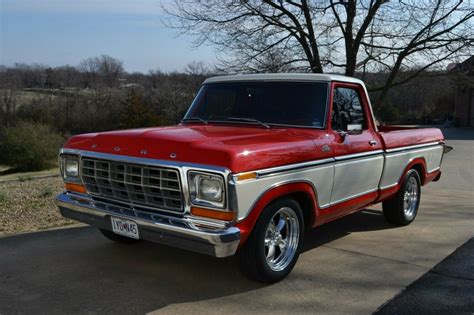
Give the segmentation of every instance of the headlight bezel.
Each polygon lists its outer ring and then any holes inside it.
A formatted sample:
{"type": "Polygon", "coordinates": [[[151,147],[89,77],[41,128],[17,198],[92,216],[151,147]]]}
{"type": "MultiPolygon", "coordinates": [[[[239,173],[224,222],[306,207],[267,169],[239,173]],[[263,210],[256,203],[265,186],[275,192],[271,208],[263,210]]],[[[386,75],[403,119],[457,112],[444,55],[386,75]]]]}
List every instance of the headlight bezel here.
{"type": "Polygon", "coordinates": [[[70,154],[63,154],[61,155],[60,156],[60,170],[63,181],[67,183],[67,182],[74,183],[80,183],[82,182],[80,178],[80,161],[79,156],[70,154]],[[69,162],[72,165],[76,164],[75,171],[76,172],[68,172],[68,166],[69,162]]]}
{"type": "Polygon", "coordinates": [[[192,205],[208,207],[214,209],[226,211],[227,199],[227,192],[225,179],[223,175],[219,173],[209,172],[197,170],[189,170],[187,173],[188,191],[190,202],[192,205]],[[219,200],[212,200],[208,198],[205,198],[200,190],[200,178],[206,180],[214,180],[218,182],[220,186],[221,190],[220,196],[219,200]],[[197,177],[197,181],[193,179],[197,177]]]}

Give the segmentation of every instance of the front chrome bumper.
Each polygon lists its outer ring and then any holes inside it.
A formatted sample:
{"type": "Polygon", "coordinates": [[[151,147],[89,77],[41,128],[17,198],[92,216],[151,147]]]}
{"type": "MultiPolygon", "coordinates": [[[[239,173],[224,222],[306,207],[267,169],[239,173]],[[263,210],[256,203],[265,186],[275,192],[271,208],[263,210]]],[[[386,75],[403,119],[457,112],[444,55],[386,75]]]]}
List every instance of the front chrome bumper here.
{"type": "Polygon", "coordinates": [[[186,224],[173,224],[172,220],[164,220],[161,222],[154,222],[135,217],[125,216],[99,208],[95,205],[93,201],[73,197],[67,193],[63,193],[56,198],[56,202],[59,208],[61,213],[64,217],[106,230],[112,230],[110,216],[121,217],[124,219],[132,220],[138,225],[141,239],[180,248],[217,257],[225,257],[233,255],[236,251],[240,242],[240,230],[235,227],[229,227],[223,230],[202,230],[193,228],[186,224]]]}

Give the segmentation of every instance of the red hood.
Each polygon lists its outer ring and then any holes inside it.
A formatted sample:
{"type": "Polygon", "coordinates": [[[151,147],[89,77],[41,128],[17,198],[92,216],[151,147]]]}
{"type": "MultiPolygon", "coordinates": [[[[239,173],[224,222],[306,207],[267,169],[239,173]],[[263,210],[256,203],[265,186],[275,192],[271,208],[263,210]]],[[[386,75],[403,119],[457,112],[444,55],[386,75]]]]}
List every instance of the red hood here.
{"type": "Polygon", "coordinates": [[[72,137],[63,147],[75,149],[130,156],[220,166],[229,168],[234,173],[312,160],[322,156],[322,152],[316,149],[315,140],[323,138],[326,132],[319,130],[291,128],[287,129],[279,128],[266,129],[259,126],[254,127],[235,125],[201,125],[190,124],[170,127],[137,129],[89,134],[85,134],[72,137]],[[176,158],[170,158],[174,152],[176,158]],[[143,150],[147,150],[146,154],[142,154],[143,150]]]}

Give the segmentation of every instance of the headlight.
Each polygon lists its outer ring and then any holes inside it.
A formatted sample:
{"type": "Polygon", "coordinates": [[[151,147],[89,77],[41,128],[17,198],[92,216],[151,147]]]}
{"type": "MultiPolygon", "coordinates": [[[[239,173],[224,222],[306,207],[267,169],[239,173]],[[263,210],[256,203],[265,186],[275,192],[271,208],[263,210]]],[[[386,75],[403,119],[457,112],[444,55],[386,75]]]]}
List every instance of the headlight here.
{"type": "Polygon", "coordinates": [[[65,166],[65,171],[66,177],[78,177],[78,161],[76,160],[66,159],[65,166]]]}
{"type": "Polygon", "coordinates": [[[209,205],[221,208],[224,208],[225,198],[224,181],[221,175],[197,172],[189,172],[188,177],[191,201],[192,203],[197,204],[209,205]]]}
{"type": "Polygon", "coordinates": [[[77,156],[68,155],[64,155],[62,156],[61,157],[61,165],[60,165],[62,176],[65,181],[78,181],[79,179],[79,161],[77,156]]]}

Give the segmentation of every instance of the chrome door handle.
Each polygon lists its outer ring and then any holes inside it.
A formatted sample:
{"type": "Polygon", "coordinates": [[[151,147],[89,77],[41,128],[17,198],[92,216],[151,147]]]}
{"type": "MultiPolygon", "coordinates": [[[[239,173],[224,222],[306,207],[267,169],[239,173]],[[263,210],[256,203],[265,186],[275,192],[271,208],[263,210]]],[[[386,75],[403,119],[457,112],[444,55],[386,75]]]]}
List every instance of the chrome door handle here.
{"type": "Polygon", "coordinates": [[[377,141],[373,140],[370,140],[369,143],[369,145],[373,146],[377,145],[377,141]]]}

